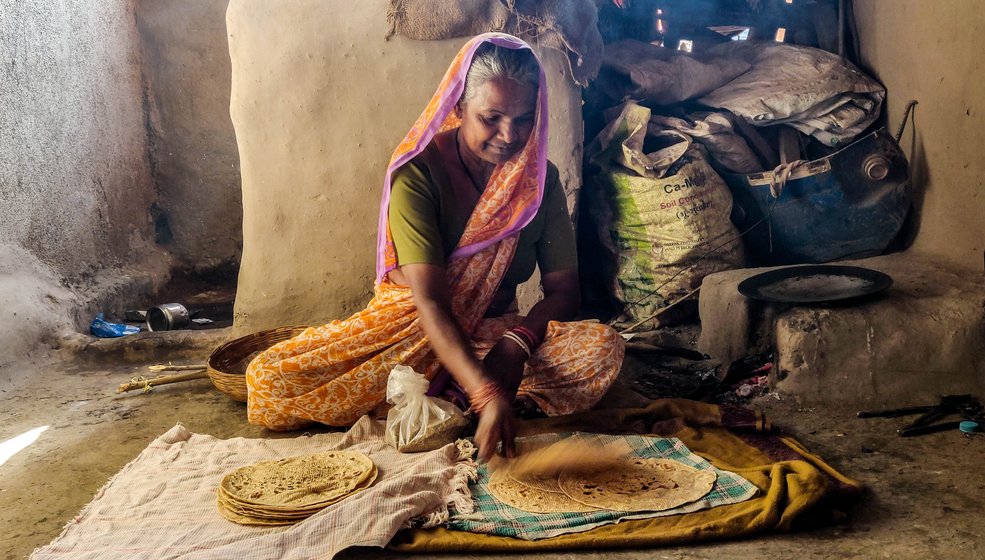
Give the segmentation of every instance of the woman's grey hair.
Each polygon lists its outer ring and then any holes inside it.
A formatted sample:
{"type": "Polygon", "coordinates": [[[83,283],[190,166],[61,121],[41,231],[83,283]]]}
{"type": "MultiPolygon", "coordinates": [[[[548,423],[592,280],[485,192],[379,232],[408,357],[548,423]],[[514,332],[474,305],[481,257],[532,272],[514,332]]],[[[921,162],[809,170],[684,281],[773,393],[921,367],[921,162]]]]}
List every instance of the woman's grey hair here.
{"type": "Polygon", "coordinates": [[[464,90],[460,102],[467,102],[483,84],[493,80],[506,78],[512,80],[521,85],[529,84],[535,87],[539,85],[540,67],[533,53],[528,49],[514,49],[503,47],[490,43],[485,43],[476,50],[469,70],[467,74],[464,90]]]}

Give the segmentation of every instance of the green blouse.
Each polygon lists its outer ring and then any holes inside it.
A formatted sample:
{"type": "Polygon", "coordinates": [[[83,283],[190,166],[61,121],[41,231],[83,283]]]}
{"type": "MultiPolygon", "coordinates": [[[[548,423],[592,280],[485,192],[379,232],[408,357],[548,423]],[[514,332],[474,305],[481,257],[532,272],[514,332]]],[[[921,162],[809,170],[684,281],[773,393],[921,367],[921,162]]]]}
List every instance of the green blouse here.
{"type": "MultiPolygon", "coordinates": [[[[442,154],[434,141],[425,150],[395,172],[392,178],[388,219],[399,265],[422,263],[444,265],[460,239],[481,193],[470,184],[454,184],[442,154]]],[[[500,292],[511,290],[531,277],[536,263],[544,274],[577,266],[575,238],[557,168],[549,162],[543,200],[537,213],[530,223],[521,230],[515,255],[501,285],[500,292]]]]}

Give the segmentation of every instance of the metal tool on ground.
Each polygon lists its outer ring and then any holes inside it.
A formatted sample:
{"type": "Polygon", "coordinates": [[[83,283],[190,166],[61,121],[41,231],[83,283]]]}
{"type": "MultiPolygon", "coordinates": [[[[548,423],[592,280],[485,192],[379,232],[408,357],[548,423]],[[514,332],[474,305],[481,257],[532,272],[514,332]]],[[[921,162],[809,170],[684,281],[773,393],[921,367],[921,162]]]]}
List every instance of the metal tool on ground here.
{"type": "Polygon", "coordinates": [[[979,400],[971,395],[949,395],[941,398],[940,402],[935,405],[908,407],[881,411],[864,411],[857,414],[858,418],[893,418],[921,414],[917,419],[910,424],[899,429],[898,434],[902,437],[908,437],[952,430],[960,430],[966,433],[981,430],[981,426],[985,423],[985,409],[979,400]],[[959,415],[963,420],[943,422],[937,421],[953,415],[959,415]]]}
{"type": "Polygon", "coordinates": [[[147,321],[147,327],[149,331],[177,330],[188,326],[190,319],[189,310],[179,303],[167,303],[150,308],[146,313],[147,321]]]}

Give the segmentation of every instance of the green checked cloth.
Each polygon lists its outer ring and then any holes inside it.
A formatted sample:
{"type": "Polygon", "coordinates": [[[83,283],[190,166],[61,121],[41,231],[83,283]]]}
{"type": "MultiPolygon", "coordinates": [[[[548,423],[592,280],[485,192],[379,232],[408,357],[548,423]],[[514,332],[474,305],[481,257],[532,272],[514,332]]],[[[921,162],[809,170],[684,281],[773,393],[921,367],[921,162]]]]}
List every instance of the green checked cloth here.
{"type": "MultiPolygon", "coordinates": [[[[612,436],[595,434],[575,433],[571,437],[582,437],[604,445],[623,438],[637,456],[648,458],[662,458],[675,460],[699,469],[717,472],[717,479],[711,491],[699,500],[668,510],[653,512],[622,512],[606,510],[584,513],[536,514],[517,509],[496,500],[487,489],[489,474],[485,466],[479,467],[477,480],[470,485],[475,504],[475,513],[462,514],[452,511],[448,529],[532,540],[548,538],[564,534],[583,532],[599,526],[616,523],[622,520],[639,519],[677,515],[744,501],[753,497],[758,491],[754,485],[737,474],[715,468],[709,462],[693,453],[677,438],[662,438],[635,436],[612,436]]],[[[549,434],[529,439],[549,444],[562,439],[559,434],[549,434]]]]}

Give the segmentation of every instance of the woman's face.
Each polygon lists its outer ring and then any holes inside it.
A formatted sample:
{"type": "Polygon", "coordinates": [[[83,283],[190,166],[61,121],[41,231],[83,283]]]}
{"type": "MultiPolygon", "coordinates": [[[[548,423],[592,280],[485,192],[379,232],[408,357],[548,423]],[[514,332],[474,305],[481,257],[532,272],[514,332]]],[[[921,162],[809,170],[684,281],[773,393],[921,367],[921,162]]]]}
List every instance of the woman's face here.
{"type": "Polygon", "coordinates": [[[529,84],[520,84],[510,79],[503,78],[489,81],[478,87],[472,97],[458,106],[456,112],[462,121],[460,131],[460,141],[471,153],[486,162],[493,164],[504,163],[516,154],[525,146],[534,126],[537,100],[537,87],[529,84]]]}

